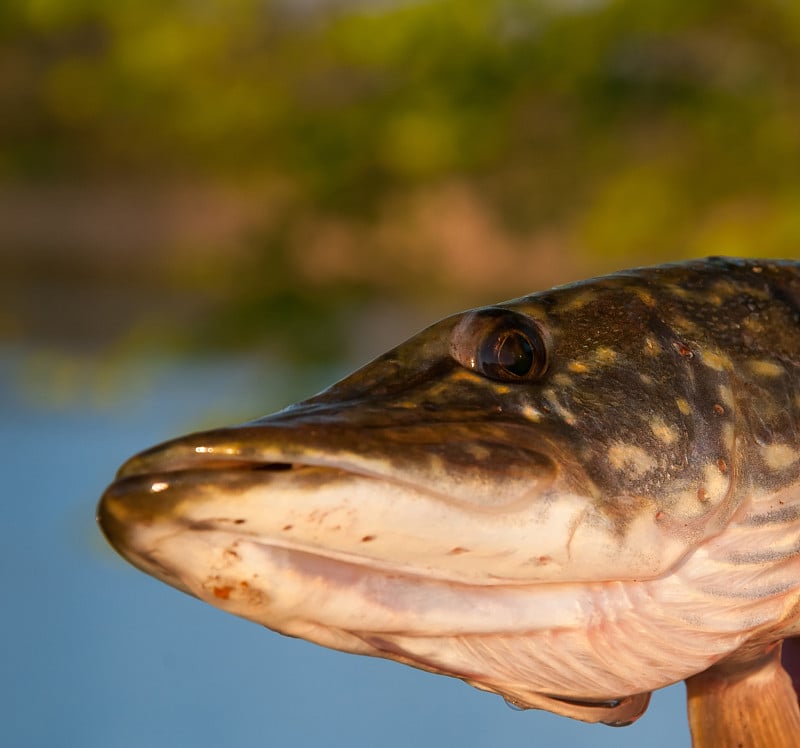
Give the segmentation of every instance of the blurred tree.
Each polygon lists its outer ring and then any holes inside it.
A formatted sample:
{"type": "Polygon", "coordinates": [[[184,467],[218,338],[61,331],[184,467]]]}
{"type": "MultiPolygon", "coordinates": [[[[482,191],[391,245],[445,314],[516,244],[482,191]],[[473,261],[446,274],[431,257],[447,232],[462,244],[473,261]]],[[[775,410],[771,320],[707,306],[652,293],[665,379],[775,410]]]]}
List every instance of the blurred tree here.
{"type": "MultiPolygon", "coordinates": [[[[5,283],[58,272],[98,278],[104,287],[136,277],[160,298],[192,298],[184,307],[201,332],[189,347],[246,346],[269,338],[297,356],[335,355],[346,310],[387,300],[445,310],[620,266],[711,253],[797,256],[800,245],[800,6],[787,2],[635,0],[502,0],[317,4],[244,0],[121,0],[32,0],[0,8],[0,215],[0,245],[13,259],[5,283]],[[102,209],[86,214],[97,232],[74,230],[68,243],[57,220],[49,232],[20,223],[15,195],[40,195],[44,213],[64,199],[62,185],[90,206],[127,183],[149,196],[113,222],[102,209]],[[171,229],[142,231],[125,273],[100,272],[138,224],[171,229]],[[50,244],[34,271],[28,257],[34,245],[50,244]],[[69,253],[69,261],[51,263],[52,253],[69,253]],[[175,184],[189,197],[175,203],[175,184]],[[95,251],[78,251],[96,238],[95,251]]],[[[141,324],[149,311],[124,317],[111,340],[130,328],[155,332],[174,346],[178,335],[164,320],[189,318],[164,314],[156,324],[141,324]]],[[[24,335],[32,317],[7,302],[6,315],[24,335]]]]}

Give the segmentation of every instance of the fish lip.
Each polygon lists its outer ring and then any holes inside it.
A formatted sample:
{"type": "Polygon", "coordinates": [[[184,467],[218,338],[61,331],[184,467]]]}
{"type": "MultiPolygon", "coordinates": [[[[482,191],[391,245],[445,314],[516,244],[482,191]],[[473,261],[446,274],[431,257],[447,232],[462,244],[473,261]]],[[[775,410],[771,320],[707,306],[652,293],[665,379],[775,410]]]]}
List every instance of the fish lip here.
{"type": "MultiPolygon", "coordinates": [[[[407,477],[402,472],[372,469],[356,460],[338,458],[335,454],[319,453],[283,460],[258,457],[254,450],[253,456],[233,455],[226,453],[216,453],[205,447],[192,447],[183,442],[169,442],[136,455],[122,465],[105,493],[139,481],[153,485],[159,482],[174,483],[176,479],[182,482],[201,484],[213,480],[245,481],[249,478],[256,483],[254,476],[261,473],[278,475],[308,469],[327,470],[333,475],[339,473],[404,486],[433,498],[450,502],[452,497],[424,482],[407,477]],[[178,454],[173,454],[176,446],[181,448],[178,454]]],[[[281,447],[275,447],[275,457],[281,456],[281,447]]]]}
{"type": "Polygon", "coordinates": [[[201,447],[195,447],[195,454],[175,455],[166,450],[162,453],[151,450],[138,454],[126,461],[118,470],[115,477],[115,483],[130,478],[164,475],[173,475],[177,473],[210,472],[231,470],[242,471],[281,471],[300,466],[295,462],[263,459],[226,454],[215,455],[210,451],[200,452],[201,447]]]}
{"type": "Polygon", "coordinates": [[[255,476],[261,473],[277,475],[314,469],[326,471],[333,475],[338,474],[355,476],[409,487],[416,491],[441,499],[448,499],[448,496],[424,484],[394,474],[368,470],[354,463],[333,458],[315,457],[302,461],[259,460],[248,458],[232,458],[228,457],[193,459],[166,459],[150,466],[145,470],[139,468],[137,455],[123,464],[101,498],[100,505],[111,490],[121,491],[130,486],[130,493],[154,492],[154,486],[161,482],[172,485],[177,481],[202,485],[212,480],[216,482],[222,480],[249,482],[259,482],[255,476]]]}

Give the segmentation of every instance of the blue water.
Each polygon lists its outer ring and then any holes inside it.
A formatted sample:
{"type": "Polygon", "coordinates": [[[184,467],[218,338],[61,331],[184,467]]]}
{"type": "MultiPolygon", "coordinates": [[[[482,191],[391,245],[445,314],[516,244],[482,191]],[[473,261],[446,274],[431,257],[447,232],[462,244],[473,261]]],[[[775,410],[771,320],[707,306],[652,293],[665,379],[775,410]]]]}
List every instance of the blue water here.
{"type": "Polygon", "coordinates": [[[132,453],[159,440],[198,427],[255,416],[287,404],[292,377],[278,374],[268,383],[248,364],[198,362],[180,367],[147,366],[129,377],[137,385],[99,399],[87,391],[60,404],[39,393],[41,383],[26,387],[26,357],[17,350],[0,357],[0,449],[3,480],[0,609],[0,744],[13,747],[164,748],[219,746],[330,746],[403,748],[454,745],[461,748],[513,746],[676,747],[689,745],[682,685],[657,693],[647,714],[632,727],[618,729],[582,724],[540,712],[513,712],[498,697],[478,692],[461,683],[387,662],[341,654],[271,633],[256,625],[225,614],[173,590],[130,567],[107,548],[94,523],[94,505],[119,464],[132,453]]]}

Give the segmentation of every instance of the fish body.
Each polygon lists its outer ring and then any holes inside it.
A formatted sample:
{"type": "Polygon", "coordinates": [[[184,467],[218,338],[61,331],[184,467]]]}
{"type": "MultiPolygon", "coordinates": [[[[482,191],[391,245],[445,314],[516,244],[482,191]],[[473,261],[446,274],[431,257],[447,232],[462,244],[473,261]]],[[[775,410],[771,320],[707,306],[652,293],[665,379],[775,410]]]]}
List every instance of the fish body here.
{"type": "MultiPolygon", "coordinates": [[[[275,414],[241,425],[188,435],[147,450],[126,462],[100,502],[98,519],[110,543],[134,565],[187,593],[280,632],[349,652],[378,656],[456,677],[524,708],[540,708],[588,721],[625,724],[641,716],[652,690],[711,672],[694,693],[699,704],[737,676],[776,671],[778,693],[798,705],[776,662],[780,640],[800,633],[800,262],[710,259],[626,271],[447,317],[323,392],[275,414]]],[[[734,722],[723,701],[717,707],[719,721],[734,722]]]]}

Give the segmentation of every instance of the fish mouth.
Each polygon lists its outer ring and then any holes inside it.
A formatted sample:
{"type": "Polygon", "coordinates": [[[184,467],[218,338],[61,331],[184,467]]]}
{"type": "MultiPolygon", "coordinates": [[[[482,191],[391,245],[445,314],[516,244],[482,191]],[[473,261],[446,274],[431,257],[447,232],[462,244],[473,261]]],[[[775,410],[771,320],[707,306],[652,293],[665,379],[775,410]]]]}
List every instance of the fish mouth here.
{"type": "MultiPolygon", "coordinates": [[[[286,635],[300,637],[331,648],[397,660],[425,670],[449,675],[501,695],[523,708],[542,708],[585,720],[619,723],[635,718],[642,703],[629,697],[635,687],[621,674],[607,671],[584,634],[604,607],[629,609],[639,586],[623,582],[630,564],[585,497],[565,487],[554,461],[540,450],[491,439],[493,433],[470,426],[469,433],[448,425],[447,439],[429,429],[392,431],[387,448],[382,430],[340,433],[336,445],[323,427],[292,428],[225,429],[183,437],[140,454],[125,463],[99,503],[97,520],[112,546],[133,565],[192,596],[286,635]],[[596,557],[606,549],[623,573],[600,566],[596,557]],[[505,662],[493,656],[498,642],[501,649],[521,653],[505,662]],[[593,671],[588,694],[585,685],[587,668],[593,671]]],[[[670,675],[659,672],[655,688],[670,675]]]]}
{"type": "Polygon", "coordinates": [[[420,574],[449,582],[483,586],[644,579],[660,575],[674,563],[680,542],[662,537],[661,528],[645,513],[631,520],[631,531],[639,534],[635,543],[619,532],[592,493],[574,485],[548,441],[524,439],[520,433],[498,422],[459,422],[391,425],[348,421],[343,416],[327,420],[285,413],[239,426],[191,434],[151,448],[127,460],[101,500],[97,518],[109,542],[123,555],[141,568],[130,552],[142,528],[172,526],[196,534],[223,526],[272,545],[362,564],[390,573],[420,574]]]}
{"type": "MultiPolygon", "coordinates": [[[[423,614],[428,635],[451,637],[468,630],[476,635],[520,625],[519,615],[557,626],[574,614],[573,592],[562,584],[548,592],[549,602],[538,605],[530,594],[530,573],[513,558],[525,545],[492,530],[492,522],[505,522],[507,506],[527,505],[538,490],[550,486],[553,466],[538,454],[532,462],[547,469],[527,480],[525,500],[497,501],[494,509],[479,511],[439,489],[430,473],[399,477],[388,462],[359,463],[357,457],[334,455],[284,443],[274,447],[263,438],[255,452],[254,442],[234,441],[226,431],[178,439],[137,455],[124,464],[100,501],[97,520],[110,544],[133,565],[186,593],[287,634],[309,638],[330,647],[352,650],[352,636],[367,653],[411,659],[419,667],[443,671],[443,664],[400,643],[397,632],[418,641],[410,620],[423,614]],[[361,611],[363,628],[353,624],[354,611],[361,611]],[[339,641],[344,635],[350,641],[346,648],[339,641]]],[[[456,668],[458,677],[478,678],[470,669],[456,668]]]]}

